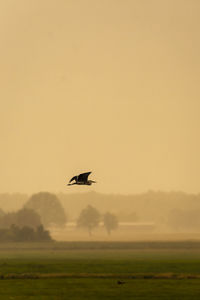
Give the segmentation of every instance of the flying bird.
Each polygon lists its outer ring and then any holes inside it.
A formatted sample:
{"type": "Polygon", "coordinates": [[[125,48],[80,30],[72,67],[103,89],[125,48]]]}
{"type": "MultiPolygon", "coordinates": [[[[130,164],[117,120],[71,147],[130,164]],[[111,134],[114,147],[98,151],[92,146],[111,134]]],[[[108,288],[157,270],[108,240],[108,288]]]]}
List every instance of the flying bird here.
{"type": "Polygon", "coordinates": [[[68,184],[69,185],[75,185],[73,184],[82,185],[92,185],[92,183],[96,183],[96,182],[92,180],[88,180],[88,176],[93,172],[85,172],[87,173],[83,173],[76,176],[72,177],[68,184]]]}

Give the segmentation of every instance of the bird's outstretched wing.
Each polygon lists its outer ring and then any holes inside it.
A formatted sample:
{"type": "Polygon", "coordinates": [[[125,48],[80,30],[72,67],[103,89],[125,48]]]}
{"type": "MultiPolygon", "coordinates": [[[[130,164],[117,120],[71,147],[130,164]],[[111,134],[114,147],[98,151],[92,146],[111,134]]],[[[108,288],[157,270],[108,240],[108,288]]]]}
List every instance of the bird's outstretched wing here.
{"type": "Polygon", "coordinates": [[[79,175],[78,176],[78,181],[81,182],[87,182],[88,176],[93,172],[85,172],[87,173],[83,173],[79,175]]]}
{"type": "Polygon", "coordinates": [[[78,177],[78,176],[74,176],[74,178],[73,176],[69,182],[70,184],[74,179],[77,183],[78,177]]]}

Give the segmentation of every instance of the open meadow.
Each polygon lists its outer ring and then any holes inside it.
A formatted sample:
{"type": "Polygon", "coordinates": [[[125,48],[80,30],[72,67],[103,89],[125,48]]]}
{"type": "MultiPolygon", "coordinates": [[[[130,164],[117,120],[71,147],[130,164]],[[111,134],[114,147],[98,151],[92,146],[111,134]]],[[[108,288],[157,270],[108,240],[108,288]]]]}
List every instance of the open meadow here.
{"type": "Polygon", "coordinates": [[[73,243],[51,243],[18,243],[2,244],[0,247],[0,299],[71,299],[89,299],[189,299],[200,299],[200,250],[199,243],[130,243],[85,243],[81,242],[73,243]],[[125,283],[118,285],[118,281],[125,283]]]}

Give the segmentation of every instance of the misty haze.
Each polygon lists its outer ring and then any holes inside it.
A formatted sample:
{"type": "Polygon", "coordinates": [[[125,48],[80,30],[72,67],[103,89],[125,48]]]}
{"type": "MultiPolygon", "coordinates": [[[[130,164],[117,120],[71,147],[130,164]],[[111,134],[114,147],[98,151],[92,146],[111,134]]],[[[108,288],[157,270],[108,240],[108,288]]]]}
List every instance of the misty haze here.
{"type": "Polygon", "coordinates": [[[103,194],[90,191],[82,193],[64,193],[54,194],[46,192],[35,193],[31,196],[24,194],[0,194],[0,201],[1,210],[0,223],[1,228],[1,216],[14,211],[19,211],[25,207],[35,210],[45,221],[42,220],[42,224],[49,229],[54,239],[66,241],[81,240],[122,240],[126,241],[143,240],[182,240],[186,239],[190,240],[199,238],[200,230],[200,195],[188,194],[181,192],[173,192],[149,191],[145,193],[129,195],[103,194]],[[88,234],[87,227],[78,226],[79,215],[89,206],[93,208],[98,212],[97,224],[92,227],[92,234],[88,234]],[[117,226],[108,234],[104,221],[104,216],[108,213],[115,217],[117,221],[117,226]],[[53,198],[59,208],[55,209],[55,204],[50,202],[53,198]],[[41,198],[37,204],[37,197],[41,198]]]}
{"type": "Polygon", "coordinates": [[[40,299],[78,300],[127,299],[153,300],[158,299],[179,299],[194,300],[199,299],[200,267],[200,115],[200,0],[194,0],[83,0],[0,0],[0,100],[1,104],[0,119],[0,273],[1,299],[35,300],[40,299]]]}
{"type": "Polygon", "coordinates": [[[143,4],[138,1],[127,1],[127,6],[120,1],[111,1],[108,6],[104,3],[95,6],[91,1],[80,2],[78,7],[70,1],[59,0],[59,7],[55,1],[35,1],[31,4],[24,0],[20,0],[20,5],[11,0],[12,8],[5,1],[0,14],[2,25],[9,19],[9,26],[2,26],[3,30],[1,46],[1,89],[0,93],[2,105],[0,121],[1,147],[0,189],[1,197],[1,209],[10,212],[21,209],[26,201],[34,194],[45,191],[56,195],[61,203],[68,219],[66,223],[66,232],[60,233],[65,240],[72,238],[72,231],[77,232],[83,230],[82,235],[76,237],[82,239],[84,230],[76,226],[79,215],[84,208],[90,205],[99,211],[101,218],[93,233],[92,238],[129,238],[121,232],[126,229],[131,240],[147,229],[148,239],[152,234],[165,233],[198,232],[199,193],[200,163],[199,154],[200,150],[199,133],[200,124],[199,113],[200,108],[198,83],[200,59],[199,54],[200,43],[197,33],[199,28],[198,1],[192,1],[194,6],[188,9],[187,1],[162,2],[155,0],[143,4]],[[88,170],[93,171],[92,175],[97,182],[92,187],[78,186],[69,188],[67,184],[73,174],[80,174],[88,170]],[[119,224],[109,237],[100,236],[103,217],[108,212],[114,214],[117,218],[119,224]]]}

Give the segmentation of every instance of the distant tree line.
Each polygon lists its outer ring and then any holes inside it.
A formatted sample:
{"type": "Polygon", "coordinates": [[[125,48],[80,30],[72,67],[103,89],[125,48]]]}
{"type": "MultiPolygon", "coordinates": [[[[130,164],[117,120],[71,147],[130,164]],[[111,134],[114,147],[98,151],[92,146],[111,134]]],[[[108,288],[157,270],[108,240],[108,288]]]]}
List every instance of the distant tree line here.
{"type": "Polygon", "coordinates": [[[182,192],[171,191],[171,192],[149,190],[148,192],[129,195],[113,194],[106,194],[94,192],[80,193],[68,194],[70,193],[61,193],[57,195],[67,212],[70,208],[70,213],[73,218],[77,218],[80,213],[79,207],[81,207],[83,203],[92,203],[92,205],[102,211],[110,211],[114,210],[120,222],[154,222],[159,225],[165,222],[168,227],[167,221],[170,211],[177,209],[179,209],[186,212],[190,210],[196,210],[200,211],[200,193],[194,194],[190,194],[182,192]]]}
{"type": "Polygon", "coordinates": [[[58,226],[65,226],[67,220],[67,216],[64,210],[69,208],[71,213],[76,207],[78,216],[75,216],[77,222],[77,227],[86,229],[91,236],[95,228],[102,224],[108,234],[117,229],[119,221],[124,222],[153,222],[159,226],[166,229],[180,232],[193,231],[200,231],[200,194],[192,195],[179,192],[172,192],[170,193],[149,191],[148,193],[128,196],[118,195],[105,195],[92,192],[88,193],[71,195],[61,194],[58,197],[52,193],[44,192],[37,193],[28,198],[24,195],[16,194],[0,194],[0,201],[1,207],[6,206],[7,201],[15,203],[15,196],[19,207],[19,203],[23,203],[23,208],[17,211],[6,213],[0,208],[0,229],[9,229],[11,225],[15,224],[20,229],[27,226],[36,230],[38,226],[42,225],[46,228],[58,226]],[[77,207],[82,203],[88,201],[94,203],[94,207],[89,205],[81,211],[77,207]],[[102,215],[95,207],[96,205],[102,210],[106,207],[108,212],[102,215]],[[113,203],[115,203],[115,211],[118,210],[116,215],[108,211],[113,208],[113,203]]]}
{"type": "Polygon", "coordinates": [[[66,211],[70,210],[70,214],[73,219],[77,219],[80,213],[80,208],[83,203],[92,203],[92,205],[100,210],[112,211],[115,207],[115,212],[120,222],[153,222],[159,226],[165,226],[166,229],[170,228],[173,230],[187,230],[199,229],[198,220],[200,213],[196,214],[192,211],[200,212],[200,193],[194,194],[190,194],[179,191],[178,192],[174,191],[169,192],[155,191],[150,190],[150,191],[144,193],[128,195],[110,194],[105,194],[93,192],[83,193],[76,193],[72,194],[68,193],[61,193],[54,195],[57,199],[60,207],[60,213],[54,213],[53,205],[46,203],[52,200],[47,200],[51,194],[46,192],[38,193],[30,197],[28,195],[17,193],[13,194],[5,193],[0,195],[0,207],[6,211],[17,210],[25,205],[30,206],[25,208],[32,208],[38,212],[41,218],[41,222],[45,227],[58,226],[62,226],[67,222],[66,211]],[[43,202],[43,208],[37,208],[36,202],[43,202]],[[184,218],[188,218],[189,222],[183,222],[184,218]],[[30,200],[32,198],[37,201],[30,200]],[[41,200],[36,200],[39,197],[41,200]]]}

